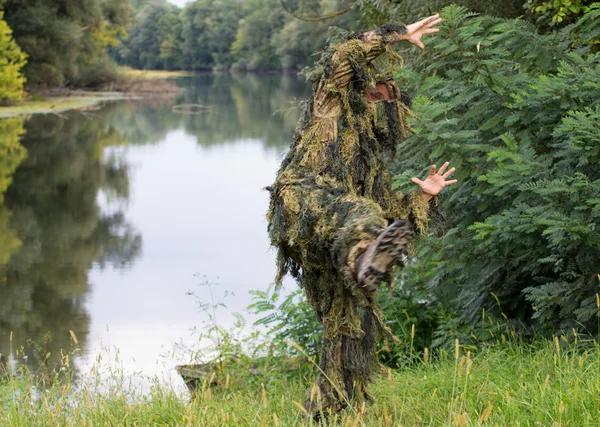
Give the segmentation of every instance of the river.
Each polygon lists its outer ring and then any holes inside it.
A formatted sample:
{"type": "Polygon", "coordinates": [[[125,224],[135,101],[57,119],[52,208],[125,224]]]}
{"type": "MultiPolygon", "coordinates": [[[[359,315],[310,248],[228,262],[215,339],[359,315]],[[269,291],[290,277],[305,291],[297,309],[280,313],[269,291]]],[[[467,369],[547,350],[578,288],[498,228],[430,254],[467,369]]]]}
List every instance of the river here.
{"type": "MultiPolygon", "coordinates": [[[[267,288],[275,276],[275,262],[266,231],[267,192],[262,189],[273,181],[279,164],[289,144],[299,113],[295,100],[309,95],[307,84],[293,76],[238,74],[204,74],[176,81],[185,91],[173,97],[115,101],[96,109],[0,121],[0,135],[9,147],[0,163],[0,231],[0,353],[3,361],[11,365],[26,364],[33,368],[49,353],[54,364],[62,353],[78,349],[75,358],[76,370],[84,376],[99,358],[129,374],[174,379],[173,365],[188,361],[189,354],[181,350],[194,345],[210,318],[198,305],[198,298],[207,298],[209,282],[217,299],[225,296],[226,309],[219,310],[219,323],[229,328],[234,322],[233,312],[243,312],[251,301],[248,290],[267,288]],[[175,105],[200,104],[207,107],[195,115],[175,105]]],[[[296,286],[289,280],[287,289],[296,286]]]]}

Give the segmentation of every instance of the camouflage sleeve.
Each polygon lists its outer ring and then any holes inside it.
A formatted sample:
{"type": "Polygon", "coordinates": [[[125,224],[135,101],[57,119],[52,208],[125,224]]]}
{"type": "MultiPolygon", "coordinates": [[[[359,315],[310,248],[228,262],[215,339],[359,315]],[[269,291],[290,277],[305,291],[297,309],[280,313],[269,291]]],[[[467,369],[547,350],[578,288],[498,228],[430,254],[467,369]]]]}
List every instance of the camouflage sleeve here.
{"type": "Polygon", "coordinates": [[[419,191],[404,194],[397,192],[393,194],[392,218],[397,219],[408,219],[414,224],[415,230],[418,234],[424,235],[431,231],[437,234],[443,227],[444,217],[439,205],[439,200],[437,196],[432,199],[428,202],[423,199],[419,191]]]}
{"type": "Polygon", "coordinates": [[[332,57],[333,73],[333,79],[338,87],[343,87],[349,84],[357,70],[363,67],[385,52],[394,40],[391,34],[394,33],[406,34],[406,27],[402,24],[386,24],[375,31],[373,36],[365,41],[366,33],[357,38],[353,38],[335,47],[335,51],[332,57]]]}

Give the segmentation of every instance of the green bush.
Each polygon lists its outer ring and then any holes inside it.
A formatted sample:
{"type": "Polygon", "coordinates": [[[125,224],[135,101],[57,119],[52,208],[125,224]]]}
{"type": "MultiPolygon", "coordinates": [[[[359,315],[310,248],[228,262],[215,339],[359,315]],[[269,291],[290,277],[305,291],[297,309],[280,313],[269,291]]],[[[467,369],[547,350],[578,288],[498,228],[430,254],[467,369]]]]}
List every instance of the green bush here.
{"type": "Polygon", "coordinates": [[[79,72],[77,77],[73,79],[73,84],[78,87],[99,88],[114,82],[118,82],[122,77],[116,64],[109,57],[104,57],[90,64],[84,64],[79,68],[79,72]]]}
{"type": "Polygon", "coordinates": [[[540,16],[540,21],[543,23],[550,23],[550,25],[554,25],[563,23],[572,23],[574,19],[575,19],[586,13],[590,4],[593,3],[593,0],[528,0],[524,6],[535,14],[540,16]]]}
{"type": "Polygon", "coordinates": [[[423,166],[448,160],[457,168],[458,186],[445,192],[442,202],[447,213],[448,229],[443,237],[431,237],[418,245],[419,268],[435,272],[428,282],[431,293],[455,312],[464,325],[480,317],[483,309],[532,325],[548,324],[555,328],[586,328],[597,331],[595,298],[600,250],[600,95],[600,55],[593,52],[593,41],[600,29],[600,4],[594,4],[577,23],[558,32],[542,35],[529,22],[477,16],[457,6],[444,9],[441,31],[429,44],[423,62],[427,65],[418,72],[403,69],[400,73],[406,84],[418,87],[413,107],[417,117],[411,125],[419,132],[399,147],[396,170],[404,172],[396,177],[397,187],[407,190],[411,175],[421,173],[423,166]]]}
{"type": "Polygon", "coordinates": [[[272,347],[275,353],[281,355],[298,355],[299,347],[308,356],[317,355],[320,351],[323,330],[314,310],[308,303],[301,290],[296,290],[285,297],[281,295],[280,290],[273,284],[265,291],[254,290],[249,292],[253,297],[253,302],[248,308],[253,314],[263,316],[255,322],[255,326],[267,326],[267,334],[272,341],[272,347]],[[290,345],[291,341],[296,345],[290,345]]]}
{"type": "Polygon", "coordinates": [[[23,86],[26,80],[20,70],[26,65],[26,56],[21,50],[12,37],[12,31],[8,25],[4,20],[4,12],[0,9],[0,103],[13,100],[18,100],[22,98],[23,86]]]}

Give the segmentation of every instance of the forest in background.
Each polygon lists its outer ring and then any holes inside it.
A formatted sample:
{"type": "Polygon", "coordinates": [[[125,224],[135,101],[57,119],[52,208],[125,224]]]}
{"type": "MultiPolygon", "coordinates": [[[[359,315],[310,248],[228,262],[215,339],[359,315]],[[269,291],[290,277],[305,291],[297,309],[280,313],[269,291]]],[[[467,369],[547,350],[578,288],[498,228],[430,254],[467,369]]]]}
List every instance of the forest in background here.
{"type": "Polygon", "coordinates": [[[382,0],[195,0],[180,8],[162,0],[0,0],[0,65],[2,72],[0,83],[0,103],[20,99],[25,86],[31,91],[58,88],[101,88],[121,77],[117,63],[140,69],[195,70],[217,69],[260,70],[300,69],[313,63],[318,52],[343,31],[355,31],[393,20],[409,22],[456,2],[473,11],[506,18],[524,16],[545,32],[571,22],[592,2],[585,0],[561,0],[550,2],[542,0],[503,0],[492,3],[480,0],[409,0],[398,2],[382,0]]]}

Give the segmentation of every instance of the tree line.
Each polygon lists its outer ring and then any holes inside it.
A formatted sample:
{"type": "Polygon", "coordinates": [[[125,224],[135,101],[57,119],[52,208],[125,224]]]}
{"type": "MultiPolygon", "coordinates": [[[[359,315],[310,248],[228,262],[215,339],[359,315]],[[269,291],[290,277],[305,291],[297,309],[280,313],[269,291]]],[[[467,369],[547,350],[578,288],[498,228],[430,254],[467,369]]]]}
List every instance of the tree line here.
{"type": "MultiPolygon", "coordinates": [[[[308,22],[297,19],[286,11],[279,0],[197,0],[180,9],[164,0],[153,0],[140,5],[133,24],[118,46],[111,51],[117,62],[137,68],[202,70],[209,69],[273,70],[284,68],[302,68],[312,62],[314,52],[321,50],[326,43],[328,26],[334,25],[351,30],[358,25],[359,15],[356,11],[328,20],[308,22]]],[[[303,6],[315,14],[326,14],[344,8],[345,0],[310,0],[303,6]]]]}
{"type": "MultiPolygon", "coordinates": [[[[320,50],[341,31],[355,31],[391,20],[411,21],[451,3],[447,0],[401,1],[378,0],[194,0],[181,9],[163,0],[0,0],[0,102],[19,99],[25,85],[31,90],[65,87],[70,88],[100,88],[121,78],[117,63],[141,69],[192,70],[216,69],[263,70],[299,69],[312,64],[320,50]]],[[[477,12],[510,18],[525,14],[540,27],[551,28],[557,24],[567,24],[583,13],[590,0],[558,0],[551,2],[540,0],[502,0],[495,2],[480,0],[456,0],[455,2],[477,12]]]]}

